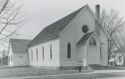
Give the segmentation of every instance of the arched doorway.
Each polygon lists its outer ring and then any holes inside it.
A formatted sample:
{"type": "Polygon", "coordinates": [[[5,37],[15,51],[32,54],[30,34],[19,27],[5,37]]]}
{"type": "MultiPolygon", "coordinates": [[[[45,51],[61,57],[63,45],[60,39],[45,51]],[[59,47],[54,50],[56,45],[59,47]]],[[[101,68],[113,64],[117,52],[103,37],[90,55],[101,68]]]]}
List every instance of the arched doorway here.
{"type": "Polygon", "coordinates": [[[100,54],[98,41],[93,37],[88,41],[87,47],[87,51],[86,53],[87,59],[87,64],[100,64],[100,54]]]}

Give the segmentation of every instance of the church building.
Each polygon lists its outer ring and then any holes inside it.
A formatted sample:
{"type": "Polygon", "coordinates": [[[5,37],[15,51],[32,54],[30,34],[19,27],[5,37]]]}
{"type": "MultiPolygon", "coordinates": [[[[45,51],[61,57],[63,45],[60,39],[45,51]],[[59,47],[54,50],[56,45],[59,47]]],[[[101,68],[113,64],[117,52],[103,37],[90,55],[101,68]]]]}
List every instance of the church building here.
{"type": "Polygon", "coordinates": [[[95,13],[93,12],[89,6],[90,5],[86,5],[81,8],[57,21],[49,25],[42,30],[28,45],[28,49],[29,55],[30,66],[35,66],[52,67],[57,68],[64,67],[77,67],[79,63],[78,61],[81,60],[82,62],[81,64],[84,66],[88,66],[92,64],[96,64],[104,66],[107,66],[108,62],[108,41],[109,37],[105,30],[103,29],[102,28],[100,21],[99,23],[100,13],[100,5],[96,5],[95,8],[95,13]]]}
{"type": "Polygon", "coordinates": [[[29,59],[28,56],[29,58],[28,53],[28,49],[27,45],[30,41],[31,40],[23,39],[18,39],[10,38],[8,52],[8,66],[10,67],[23,66],[29,66],[29,59]]]}

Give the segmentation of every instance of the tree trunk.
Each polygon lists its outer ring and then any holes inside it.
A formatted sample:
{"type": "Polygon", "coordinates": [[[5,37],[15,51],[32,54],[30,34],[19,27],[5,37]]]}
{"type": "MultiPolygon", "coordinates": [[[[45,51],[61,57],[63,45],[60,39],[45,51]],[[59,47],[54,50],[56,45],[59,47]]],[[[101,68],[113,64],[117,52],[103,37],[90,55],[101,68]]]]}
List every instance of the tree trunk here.
{"type": "Polygon", "coordinates": [[[109,61],[111,54],[111,40],[108,40],[108,64],[109,66],[109,61]]]}

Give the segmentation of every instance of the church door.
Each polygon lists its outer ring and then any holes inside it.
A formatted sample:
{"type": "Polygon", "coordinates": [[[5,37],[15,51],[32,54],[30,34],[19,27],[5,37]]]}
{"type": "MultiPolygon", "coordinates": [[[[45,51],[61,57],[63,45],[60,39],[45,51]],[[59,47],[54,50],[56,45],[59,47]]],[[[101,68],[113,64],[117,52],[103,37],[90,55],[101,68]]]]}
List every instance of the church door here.
{"type": "Polygon", "coordinates": [[[87,64],[100,64],[100,54],[98,50],[98,45],[95,39],[92,37],[89,42],[87,49],[86,55],[87,57],[86,56],[87,60],[87,64]]]}

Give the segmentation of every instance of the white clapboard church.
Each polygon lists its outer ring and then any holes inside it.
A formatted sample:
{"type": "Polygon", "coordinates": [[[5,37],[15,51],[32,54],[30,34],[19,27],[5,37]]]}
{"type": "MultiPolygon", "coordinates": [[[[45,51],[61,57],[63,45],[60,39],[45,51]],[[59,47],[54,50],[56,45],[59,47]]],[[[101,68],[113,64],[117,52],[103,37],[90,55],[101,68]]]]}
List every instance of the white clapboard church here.
{"type": "Polygon", "coordinates": [[[83,66],[87,66],[92,64],[96,64],[104,66],[107,66],[108,60],[108,41],[109,37],[105,30],[104,29],[103,30],[99,21],[100,13],[100,5],[96,5],[96,9],[95,13],[93,12],[89,6],[90,5],[86,5],[72,13],[57,21],[49,25],[42,30],[28,45],[29,49],[28,50],[29,54],[30,66],[35,66],[56,67],[54,68],[63,67],[76,67],[78,64],[78,60],[81,59],[82,63],[83,66]]]}

